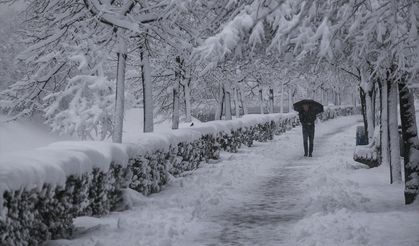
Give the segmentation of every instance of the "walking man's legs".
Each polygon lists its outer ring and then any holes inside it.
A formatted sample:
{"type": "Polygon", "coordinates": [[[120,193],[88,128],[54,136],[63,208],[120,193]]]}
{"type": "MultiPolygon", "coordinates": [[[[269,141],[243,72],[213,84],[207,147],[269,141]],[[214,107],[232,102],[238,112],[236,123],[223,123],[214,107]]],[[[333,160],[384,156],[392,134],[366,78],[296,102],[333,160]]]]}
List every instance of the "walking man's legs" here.
{"type": "Polygon", "coordinates": [[[313,156],[312,155],[314,144],[314,137],[315,129],[314,125],[309,127],[308,135],[309,141],[309,157],[313,156]]]}
{"type": "Polygon", "coordinates": [[[308,127],[306,126],[302,126],[303,140],[304,152],[304,156],[308,156],[308,146],[309,134],[308,127]]]}

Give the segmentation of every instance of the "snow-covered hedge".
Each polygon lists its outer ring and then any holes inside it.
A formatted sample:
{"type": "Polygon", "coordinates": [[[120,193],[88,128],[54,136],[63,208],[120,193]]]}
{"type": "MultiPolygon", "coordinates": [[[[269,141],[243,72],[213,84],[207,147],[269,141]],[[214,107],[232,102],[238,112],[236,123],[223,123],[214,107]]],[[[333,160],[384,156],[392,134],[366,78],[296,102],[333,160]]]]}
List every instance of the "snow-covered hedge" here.
{"type": "MultiPolygon", "coordinates": [[[[0,157],[0,229],[0,245],[37,245],[48,239],[71,237],[72,231],[72,221],[74,217],[85,215],[100,216],[116,209],[121,209],[124,189],[130,188],[147,195],[154,192],[159,192],[172,175],[178,175],[186,171],[196,169],[202,161],[219,158],[220,151],[236,152],[242,145],[251,146],[254,141],[267,141],[273,139],[274,134],[280,134],[299,124],[297,113],[289,114],[247,115],[237,120],[208,122],[195,127],[162,133],[144,134],[138,142],[134,143],[119,144],[99,142],[59,142],[36,150],[5,155],[0,157]]],[[[351,107],[326,108],[324,113],[318,117],[323,121],[337,116],[353,114],[355,110],[351,107]]]]}
{"type": "Polygon", "coordinates": [[[356,146],[353,157],[354,160],[360,163],[362,163],[366,165],[371,168],[372,168],[376,167],[380,165],[380,159],[379,161],[380,156],[379,154],[381,141],[380,140],[380,127],[376,127],[374,133],[373,139],[369,144],[365,145],[360,145],[356,146]]]}
{"type": "Polygon", "coordinates": [[[379,166],[378,153],[377,147],[373,145],[358,145],[360,146],[356,146],[354,153],[353,159],[356,161],[364,164],[371,168],[379,166]]]}
{"type": "Polygon", "coordinates": [[[346,116],[355,114],[359,114],[362,112],[361,111],[360,107],[346,106],[341,106],[339,107],[326,107],[325,106],[324,111],[322,114],[318,115],[318,118],[323,121],[335,118],[341,116],[346,116]]]}

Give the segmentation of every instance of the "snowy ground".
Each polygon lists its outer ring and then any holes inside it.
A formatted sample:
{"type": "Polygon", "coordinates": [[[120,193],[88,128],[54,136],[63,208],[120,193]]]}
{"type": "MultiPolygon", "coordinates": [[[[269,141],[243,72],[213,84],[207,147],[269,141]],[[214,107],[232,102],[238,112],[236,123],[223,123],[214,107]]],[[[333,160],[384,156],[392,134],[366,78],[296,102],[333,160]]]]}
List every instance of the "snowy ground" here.
{"type": "Polygon", "coordinates": [[[51,133],[47,126],[42,123],[43,120],[39,117],[35,117],[31,119],[20,120],[14,121],[8,121],[8,118],[5,116],[0,114],[0,155],[4,153],[9,153],[15,151],[24,151],[33,149],[39,147],[45,146],[49,144],[57,141],[70,140],[75,140],[75,137],[65,136],[58,136],[57,134],[51,133]]]}
{"type": "MultiPolygon", "coordinates": [[[[8,120],[8,117],[0,114],[0,155],[6,153],[17,151],[25,151],[46,146],[54,142],[72,140],[74,141],[81,140],[74,136],[62,135],[51,132],[48,126],[44,124],[44,120],[36,116],[32,118],[13,121],[8,120]]],[[[133,108],[125,111],[124,130],[124,142],[136,142],[141,136],[143,129],[143,109],[133,108]]],[[[171,131],[171,120],[160,115],[157,115],[154,127],[156,132],[171,131]]],[[[182,118],[179,127],[181,128],[185,128],[189,127],[191,123],[186,123],[182,118]]],[[[200,124],[199,120],[192,118],[192,122],[196,125],[200,124]]],[[[107,141],[111,141],[110,137],[107,141]]]]}
{"type": "MultiPolygon", "coordinates": [[[[144,113],[142,108],[133,108],[126,111],[125,114],[123,136],[123,142],[136,142],[140,138],[143,133],[143,125],[144,127],[143,118],[144,113]]],[[[162,132],[171,131],[172,123],[171,119],[166,116],[160,115],[156,115],[154,119],[154,132],[162,132]]],[[[179,128],[186,128],[190,127],[191,123],[186,123],[184,117],[180,117],[179,128]]],[[[192,123],[195,125],[199,125],[201,122],[197,118],[192,117],[192,123]]]]}
{"type": "Polygon", "coordinates": [[[314,246],[341,245],[384,245],[412,246],[419,245],[419,204],[408,206],[403,205],[403,187],[399,185],[388,185],[388,168],[382,167],[368,170],[351,160],[355,141],[355,126],[360,124],[360,116],[342,118],[319,124],[316,129],[316,144],[313,158],[302,158],[301,127],[296,128],[268,143],[257,143],[253,148],[242,148],[237,154],[223,153],[221,162],[205,164],[198,170],[173,179],[160,193],[145,197],[131,191],[128,196],[131,200],[132,209],[126,211],[113,213],[103,218],[92,218],[84,217],[76,219],[77,234],[73,240],[60,240],[48,242],[47,245],[160,245],[310,245],[314,246]]]}

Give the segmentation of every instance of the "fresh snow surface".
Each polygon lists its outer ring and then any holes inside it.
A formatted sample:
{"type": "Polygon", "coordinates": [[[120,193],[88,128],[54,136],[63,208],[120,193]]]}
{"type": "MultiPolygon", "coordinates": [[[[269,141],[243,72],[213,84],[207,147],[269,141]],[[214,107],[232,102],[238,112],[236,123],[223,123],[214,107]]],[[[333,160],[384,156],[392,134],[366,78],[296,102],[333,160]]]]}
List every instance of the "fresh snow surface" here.
{"type": "Polygon", "coordinates": [[[75,140],[75,137],[63,136],[58,136],[58,134],[51,133],[47,126],[42,123],[42,119],[38,117],[31,119],[12,121],[8,121],[7,117],[3,115],[0,115],[0,155],[11,152],[16,151],[21,151],[30,150],[39,147],[47,145],[54,142],[65,140],[75,140]]]}
{"type": "MultiPolygon", "coordinates": [[[[0,155],[0,194],[3,194],[4,190],[17,190],[24,188],[29,190],[33,188],[40,188],[45,183],[56,185],[64,185],[68,176],[73,175],[80,176],[86,173],[91,172],[93,168],[98,168],[104,171],[108,170],[112,162],[125,166],[128,164],[129,154],[133,152],[128,145],[99,142],[63,142],[54,143],[46,147],[38,148],[34,150],[13,152],[9,154],[0,155]]],[[[0,197],[0,205],[2,205],[2,197],[0,197]]]]}
{"type": "MultiPolygon", "coordinates": [[[[56,133],[51,132],[48,126],[43,123],[42,117],[35,117],[31,119],[25,119],[13,121],[9,121],[7,116],[0,115],[0,155],[12,152],[32,150],[36,148],[45,146],[58,141],[79,140],[78,138],[65,135],[59,135],[56,133]]],[[[124,142],[134,142],[140,138],[143,134],[143,110],[138,108],[134,108],[126,110],[125,114],[123,134],[124,142]]],[[[171,120],[158,115],[155,121],[155,132],[163,132],[171,130],[171,120]]],[[[179,127],[182,128],[189,128],[191,124],[185,122],[182,118],[179,127]]],[[[192,118],[193,125],[199,125],[200,123],[199,119],[192,118]]],[[[107,142],[111,141],[110,137],[107,142]]]]}
{"type": "MultiPolygon", "coordinates": [[[[143,134],[143,127],[144,123],[143,118],[144,110],[141,108],[132,108],[125,111],[124,119],[123,136],[123,142],[132,142],[137,140],[143,134]]],[[[170,119],[161,115],[157,115],[154,121],[154,132],[170,131],[172,124],[170,119]]],[[[179,128],[189,128],[192,123],[186,123],[182,117],[180,120],[179,128]]],[[[201,124],[199,120],[193,117],[192,118],[192,122],[195,125],[201,124]]]]}
{"type": "Polygon", "coordinates": [[[297,245],[324,246],[347,245],[396,246],[419,246],[419,204],[404,206],[403,185],[389,185],[389,167],[368,169],[352,160],[355,141],[355,127],[361,123],[361,116],[351,116],[320,123],[316,126],[314,158],[302,158],[302,145],[301,128],[297,127],[267,143],[256,143],[254,147],[240,149],[238,153],[222,153],[221,160],[202,165],[201,168],[172,179],[162,192],[145,197],[131,190],[126,191],[127,204],[132,208],[126,211],[116,212],[101,218],[80,217],[75,220],[76,232],[75,238],[71,240],[59,240],[47,242],[48,246],[91,246],[171,245],[175,246],[202,245],[297,245]]]}

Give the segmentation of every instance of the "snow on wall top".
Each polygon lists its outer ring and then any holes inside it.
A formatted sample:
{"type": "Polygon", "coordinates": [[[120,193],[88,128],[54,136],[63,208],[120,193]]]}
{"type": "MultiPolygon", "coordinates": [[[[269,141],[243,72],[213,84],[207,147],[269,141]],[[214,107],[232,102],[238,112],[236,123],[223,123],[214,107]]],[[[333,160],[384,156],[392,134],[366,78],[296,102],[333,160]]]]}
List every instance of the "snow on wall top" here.
{"type": "Polygon", "coordinates": [[[278,121],[282,119],[296,117],[297,113],[290,113],[286,114],[275,114],[259,115],[261,114],[246,115],[241,118],[225,121],[214,121],[197,124],[189,128],[183,128],[175,130],[171,130],[158,132],[141,134],[141,138],[140,138],[134,142],[126,143],[124,144],[129,144],[133,150],[134,154],[142,155],[144,154],[151,153],[157,150],[168,150],[172,146],[176,145],[182,142],[192,142],[200,138],[205,135],[211,134],[212,135],[221,133],[226,134],[230,134],[232,130],[236,130],[243,127],[249,127],[257,125],[257,124],[272,121],[278,121]]]}
{"type": "Polygon", "coordinates": [[[98,142],[58,142],[44,147],[29,151],[14,152],[0,156],[0,192],[6,190],[17,190],[21,188],[29,189],[42,187],[44,183],[56,185],[64,185],[67,177],[71,175],[79,176],[90,171],[94,168],[98,168],[105,171],[109,169],[110,164],[114,162],[124,166],[128,165],[129,154],[133,152],[128,145],[98,142]]]}
{"type": "Polygon", "coordinates": [[[57,142],[44,147],[29,151],[14,152],[0,155],[0,194],[7,190],[18,190],[22,188],[26,189],[41,188],[43,184],[64,185],[68,176],[73,175],[78,176],[91,171],[94,167],[104,171],[108,170],[112,162],[125,166],[128,164],[128,160],[136,156],[154,152],[158,150],[165,151],[174,146],[182,142],[192,142],[208,134],[230,134],[232,130],[235,130],[242,127],[249,127],[261,123],[296,117],[296,113],[290,113],[288,114],[246,115],[241,118],[228,121],[216,121],[199,124],[193,127],[161,132],[142,134],[140,139],[133,143],[128,143],[120,144],[104,142],[83,141],[71,141],[57,142]]]}

